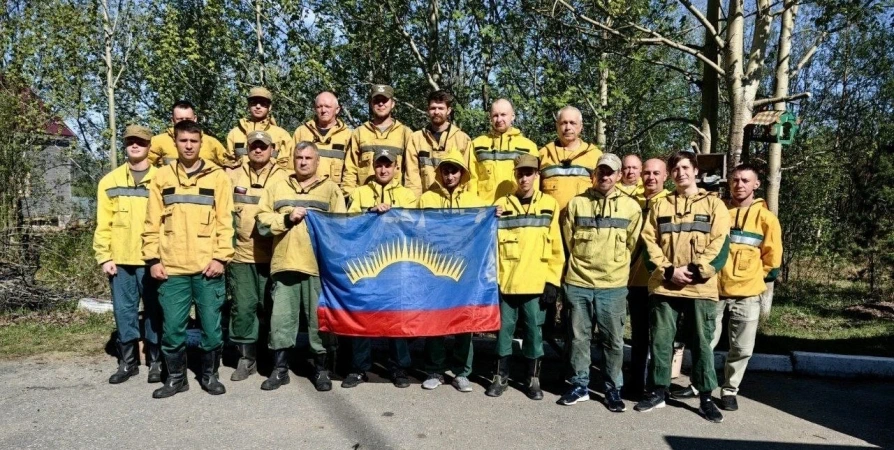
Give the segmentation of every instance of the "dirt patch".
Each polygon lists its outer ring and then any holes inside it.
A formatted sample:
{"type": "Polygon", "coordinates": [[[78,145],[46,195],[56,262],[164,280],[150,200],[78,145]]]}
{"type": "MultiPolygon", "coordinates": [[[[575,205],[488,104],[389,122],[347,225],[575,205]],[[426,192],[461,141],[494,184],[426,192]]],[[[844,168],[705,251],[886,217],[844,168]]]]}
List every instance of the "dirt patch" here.
{"type": "Polygon", "coordinates": [[[876,302],[852,306],[845,309],[845,312],[861,319],[877,319],[894,321],[894,302],[884,301],[876,302]]]}

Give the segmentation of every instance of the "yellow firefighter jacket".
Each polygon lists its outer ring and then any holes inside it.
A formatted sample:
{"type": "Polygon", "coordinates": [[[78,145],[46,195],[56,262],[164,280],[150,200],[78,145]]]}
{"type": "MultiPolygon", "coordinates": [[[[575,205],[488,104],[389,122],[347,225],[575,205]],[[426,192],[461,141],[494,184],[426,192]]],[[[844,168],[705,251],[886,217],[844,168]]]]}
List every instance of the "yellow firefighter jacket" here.
{"type": "Polygon", "coordinates": [[[719,280],[721,297],[749,297],[759,295],[766,290],[765,282],[775,281],[782,262],[782,235],[780,223],[777,218],[767,207],[763,199],[757,199],[748,207],[728,206],[729,214],[732,220],[732,227],[730,231],[730,257],[721,271],[719,280]]]}
{"type": "Polygon", "coordinates": [[[234,221],[235,225],[236,238],[234,262],[269,264],[272,256],[272,237],[265,237],[260,235],[257,230],[255,216],[260,212],[260,199],[267,186],[271,186],[278,181],[288,177],[288,172],[282,169],[271,160],[260,172],[254,172],[247,163],[229,173],[233,186],[234,221]]]}
{"type": "Polygon", "coordinates": [[[495,205],[503,207],[503,213],[498,222],[498,234],[499,250],[498,267],[500,292],[504,294],[543,294],[545,284],[549,283],[557,287],[561,285],[561,277],[565,261],[565,256],[561,239],[558,204],[554,198],[540,192],[535,192],[529,204],[524,204],[513,194],[499,198],[495,205]]]}
{"type": "Polygon", "coordinates": [[[297,128],[294,134],[294,142],[309,141],[315,143],[319,150],[320,158],[317,175],[322,178],[327,177],[341,187],[346,156],[350,143],[352,131],[342,121],[337,119],[335,125],[328,129],[325,135],[320,132],[314,120],[310,120],[297,128]]]}
{"type": "Polygon", "coordinates": [[[395,178],[402,181],[402,169],[405,151],[409,143],[412,131],[409,127],[394,119],[390,127],[382,131],[369,121],[353,131],[346,160],[342,186],[348,195],[356,188],[366,184],[373,175],[373,156],[376,149],[387,149],[398,155],[395,178]]]}
{"type": "Polygon", "coordinates": [[[573,197],[585,191],[592,186],[591,173],[596,170],[596,165],[599,158],[603,153],[596,145],[580,141],[576,149],[572,150],[562,147],[560,141],[556,140],[540,149],[540,170],[541,190],[555,198],[559,204],[560,210],[564,210],[573,197]]]}
{"type": "Polygon", "coordinates": [[[265,131],[271,136],[275,148],[272,157],[278,167],[289,172],[295,171],[292,156],[295,143],[292,138],[286,130],[278,126],[273,118],[269,117],[260,121],[254,121],[244,118],[239,120],[238,125],[229,131],[226,139],[228,154],[234,154],[243,165],[247,165],[248,146],[246,141],[248,132],[256,131],[265,131]]]}
{"type": "MultiPolygon", "coordinates": [[[[456,125],[450,124],[437,140],[427,127],[413,133],[410,139],[405,160],[406,167],[405,174],[405,186],[412,190],[417,197],[434,186],[437,166],[448,150],[458,150],[463,155],[467,168],[469,164],[471,149],[471,138],[456,125]]],[[[475,192],[477,180],[476,173],[470,173],[471,177],[469,187],[471,192],[475,192]]]]}
{"type": "MultiPolygon", "coordinates": [[[[174,132],[173,128],[168,128],[166,132],[154,136],[151,140],[149,154],[148,156],[150,163],[158,167],[166,166],[177,160],[179,156],[174,139],[174,132]]],[[[234,167],[239,165],[239,161],[232,152],[228,152],[220,142],[212,136],[207,134],[203,134],[199,153],[199,157],[207,161],[222,167],[234,167]]]]}
{"type": "Polygon", "coordinates": [[[628,186],[619,181],[616,185],[616,188],[620,190],[630,196],[636,198],[641,198],[644,193],[644,185],[641,177],[636,185],[632,185],[628,186]]]}
{"type": "Polygon", "coordinates": [[[591,188],[571,200],[568,205],[567,214],[563,219],[563,231],[570,256],[565,282],[572,285],[585,288],[598,289],[622,287],[627,285],[630,269],[631,253],[635,247],[640,233],[642,217],[641,210],[636,201],[616,188],[605,195],[591,188]]]}
{"type": "Polygon", "coordinates": [[[148,187],[158,169],[151,166],[139,184],[135,183],[128,164],[124,164],[103,177],[98,184],[97,195],[97,216],[93,244],[96,259],[99,265],[111,260],[117,265],[145,265],[142,256],[142,235],[149,195],[148,187]]]}
{"type": "Polygon", "coordinates": [[[476,138],[472,141],[473,151],[470,160],[470,170],[478,177],[477,194],[483,200],[492,204],[500,197],[514,193],[517,188],[514,175],[514,161],[517,156],[526,153],[538,157],[536,144],[522,135],[519,129],[513,127],[500,135],[494,131],[476,138]]]}
{"type": "Polygon", "coordinates": [[[212,259],[225,263],[229,262],[234,254],[233,202],[231,181],[222,168],[202,159],[203,167],[189,177],[178,160],[159,169],[150,184],[150,191],[143,234],[142,258],[150,265],[160,260],[169,275],[189,275],[201,273],[212,259]]]}
{"type": "Polygon", "coordinates": [[[458,150],[449,150],[440,163],[452,163],[463,168],[462,173],[461,180],[458,186],[451,192],[444,187],[443,179],[439,171],[437,173],[435,186],[423,194],[418,200],[417,207],[421,209],[432,208],[450,209],[483,207],[491,204],[472,193],[467,190],[470,178],[470,174],[462,155],[458,150]]]}
{"type": "Polygon", "coordinates": [[[262,194],[260,211],[256,218],[259,233],[264,236],[273,236],[273,254],[271,264],[271,274],[286,271],[295,271],[318,277],[319,271],[305,220],[295,224],[288,217],[297,206],[322,212],[341,213],[346,212],[343,194],[336,184],[329,179],[317,177],[307,188],[301,186],[293,175],[270,185],[262,194]]]}
{"type": "Polygon", "coordinates": [[[697,193],[688,196],[674,193],[656,202],[651,208],[648,221],[644,226],[642,234],[648,256],[646,264],[651,273],[649,281],[650,294],[699,299],[718,300],[718,289],[717,276],[728,258],[730,218],[726,207],[717,195],[699,189],[697,193]],[[693,282],[685,286],[678,286],[668,280],[676,267],[687,267],[693,274],[693,282]]]}
{"type": "MultiPolygon", "coordinates": [[[[642,236],[641,236],[633,253],[632,258],[630,279],[628,285],[632,287],[647,287],[650,276],[650,270],[646,268],[646,261],[648,256],[642,236]]],[[[637,199],[642,211],[643,225],[645,225],[652,205],[656,202],[668,196],[672,193],[664,188],[650,198],[646,198],[645,195],[637,199]]]]}
{"type": "Polygon", "coordinates": [[[401,208],[412,208],[416,206],[417,198],[412,191],[407,188],[402,186],[396,178],[395,178],[384,187],[374,180],[369,181],[366,185],[356,189],[350,195],[349,200],[348,213],[354,213],[363,212],[382,203],[401,208]]]}

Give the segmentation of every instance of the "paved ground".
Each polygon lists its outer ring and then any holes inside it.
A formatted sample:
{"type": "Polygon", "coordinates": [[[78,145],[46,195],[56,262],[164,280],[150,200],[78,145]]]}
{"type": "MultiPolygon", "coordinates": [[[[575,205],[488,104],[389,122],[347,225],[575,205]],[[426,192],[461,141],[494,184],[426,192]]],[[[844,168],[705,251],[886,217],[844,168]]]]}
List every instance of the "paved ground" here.
{"type": "Polygon", "coordinates": [[[156,386],[145,383],[145,368],[136,379],[114,387],[105,382],[114,367],[113,357],[84,359],[48,357],[0,363],[0,448],[315,448],[326,449],[429,448],[575,448],[650,449],[655,448],[796,449],[894,448],[894,430],[890,427],[894,401],[894,383],[799,379],[778,375],[754,373],[746,376],[739,412],[727,413],[724,424],[709,424],[696,413],[697,401],[669,405],[666,409],[643,413],[632,411],[613,415],[595,400],[567,408],[554,404],[564,386],[555,377],[545,379],[549,391],[544,402],[529,401],[520,391],[511,390],[498,400],[486,397],[480,384],[473,393],[462,394],[445,385],[434,391],[423,391],[417,383],[402,391],[379,379],[350,390],[337,387],[331,392],[318,394],[307,380],[293,373],[292,383],[274,392],[260,392],[261,375],[239,383],[228,381],[232,368],[221,369],[228,394],[215,397],[203,392],[191,374],[189,391],[166,400],[153,400],[150,393],[156,386]]]}

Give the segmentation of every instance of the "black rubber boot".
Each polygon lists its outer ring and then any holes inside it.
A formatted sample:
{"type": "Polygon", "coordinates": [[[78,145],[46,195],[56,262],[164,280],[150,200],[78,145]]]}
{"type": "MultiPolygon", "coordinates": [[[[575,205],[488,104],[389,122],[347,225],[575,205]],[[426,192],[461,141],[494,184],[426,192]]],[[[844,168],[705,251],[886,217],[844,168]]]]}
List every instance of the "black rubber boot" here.
{"type": "Polygon", "coordinates": [[[238,362],[237,367],[231,376],[231,381],[242,381],[246,379],[257,371],[256,354],[256,344],[252,343],[250,344],[239,344],[238,348],[241,356],[238,362]]]}
{"type": "Polygon", "coordinates": [[[153,398],[165,398],[170,397],[178,393],[187,391],[189,387],[187,379],[187,360],[185,350],[175,353],[165,355],[165,361],[168,371],[168,377],[164,385],[153,392],[153,398]]]}
{"type": "Polygon", "coordinates": [[[509,367],[509,356],[505,356],[497,359],[495,373],[492,383],[489,385],[485,392],[486,395],[492,397],[498,397],[502,395],[508,387],[509,375],[508,377],[509,367]]]}
{"type": "Polygon", "coordinates": [[[526,395],[533,400],[543,400],[543,393],[540,384],[539,378],[541,367],[541,359],[528,359],[528,375],[526,385],[526,395]]]}
{"type": "Polygon", "coordinates": [[[261,384],[261,389],[266,391],[275,390],[284,385],[289,384],[290,380],[288,362],[288,349],[274,350],[274,367],[270,376],[261,384]]]}
{"type": "Polygon", "coordinates": [[[162,359],[159,344],[154,344],[146,342],[147,354],[147,363],[149,367],[148,374],[148,383],[162,383],[162,359]]]}
{"type": "Polygon", "coordinates": [[[202,369],[201,384],[202,388],[212,395],[220,395],[226,393],[224,385],[220,382],[218,373],[221,357],[221,350],[219,349],[203,353],[202,358],[202,369]]]}
{"type": "Polygon", "coordinates": [[[118,384],[126,381],[133,376],[139,374],[139,359],[137,354],[138,350],[137,340],[125,343],[116,342],[119,358],[118,370],[107,380],[111,384],[118,384]]]}
{"type": "Polygon", "coordinates": [[[315,369],[313,377],[313,382],[316,390],[320,392],[330,391],[332,388],[332,383],[329,374],[329,369],[327,366],[327,354],[317,354],[315,357],[315,369]]]}

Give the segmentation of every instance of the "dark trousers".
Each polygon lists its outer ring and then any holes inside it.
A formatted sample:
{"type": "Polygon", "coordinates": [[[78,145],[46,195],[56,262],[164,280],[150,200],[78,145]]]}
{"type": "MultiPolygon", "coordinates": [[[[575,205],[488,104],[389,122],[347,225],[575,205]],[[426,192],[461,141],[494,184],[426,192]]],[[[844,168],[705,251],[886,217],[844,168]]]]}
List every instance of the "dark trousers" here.
{"type": "Polygon", "coordinates": [[[629,393],[640,394],[644,390],[647,376],[650,341],[649,316],[649,299],[648,288],[644,286],[629,287],[627,299],[632,334],[631,351],[631,359],[629,369],[629,376],[625,381],[629,393]]]}

